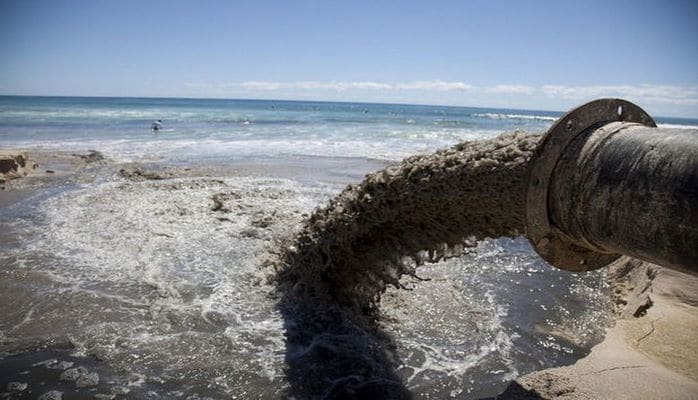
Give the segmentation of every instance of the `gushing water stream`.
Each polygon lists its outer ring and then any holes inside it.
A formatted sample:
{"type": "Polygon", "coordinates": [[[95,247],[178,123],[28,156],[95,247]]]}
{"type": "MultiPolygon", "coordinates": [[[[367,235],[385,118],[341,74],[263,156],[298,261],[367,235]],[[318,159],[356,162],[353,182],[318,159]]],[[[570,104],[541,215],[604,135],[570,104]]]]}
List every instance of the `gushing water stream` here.
{"type": "Polygon", "coordinates": [[[356,398],[409,398],[410,394],[399,375],[395,373],[403,362],[399,358],[394,341],[377,322],[381,297],[388,287],[405,288],[403,275],[419,280],[417,268],[426,262],[433,263],[459,256],[485,238],[512,237],[522,234],[527,166],[540,136],[512,133],[485,141],[463,143],[431,155],[410,157],[399,164],[368,175],[362,183],[349,186],[324,208],[316,210],[281,254],[276,281],[282,294],[279,308],[286,321],[288,375],[292,384],[290,394],[301,397],[356,398]]]}
{"type": "Polygon", "coordinates": [[[517,133],[482,142],[466,142],[431,155],[415,156],[367,176],[362,183],[340,188],[378,165],[362,161],[313,159],[307,168],[296,159],[265,166],[263,174],[246,164],[244,177],[219,166],[154,167],[146,174],[117,173],[124,165],[105,165],[81,171],[61,189],[38,190],[35,197],[4,209],[1,222],[6,229],[0,257],[0,303],[10,306],[0,318],[0,369],[10,381],[24,380],[35,394],[60,389],[66,396],[89,392],[139,398],[277,398],[290,395],[299,398],[345,397],[352,398],[476,398],[497,393],[516,374],[575,360],[597,339],[603,324],[589,324],[605,315],[600,274],[575,275],[555,270],[537,258],[523,238],[514,238],[523,231],[523,194],[527,163],[539,137],[517,133]],[[61,366],[70,364],[100,375],[99,385],[85,388],[59,379],[61,366]],[[325,162],[325,170],[308,179],[306,172],[325,162]],[[351,173],[327,173],[353,161],[351,173]]]}

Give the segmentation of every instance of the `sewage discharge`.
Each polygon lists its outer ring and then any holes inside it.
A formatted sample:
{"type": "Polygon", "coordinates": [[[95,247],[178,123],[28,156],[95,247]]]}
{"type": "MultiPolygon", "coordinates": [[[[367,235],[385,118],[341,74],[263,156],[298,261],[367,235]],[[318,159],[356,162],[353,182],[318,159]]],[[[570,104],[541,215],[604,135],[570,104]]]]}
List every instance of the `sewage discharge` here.
{"type": "Polygon", "coordinates": [[[279,285],[292,286],[293,295],[323,299],[332,299],[362,312],[372,312],[387,285],[401,286],[400,279],[404,274],[416,277],[416,267],[426,262],[434,262],[461,254],[467,246],[474,246],[476,241],[487,237],[516,236],[524,233],[526,173],[528,163],[539,139],[537,135],[512,132],[487,141],[466,142],[433,154],[407,158],[402,163],[368,175],[362,183],[349,186],[325,207],[314,212],[284,254],[278,277],[279,285]]]}
{"type": "Polygon", "coordinates": [[[404,274],[419,280],[416,269],[419,265],[459,255],[482,238],[520,235],[524,233],[527,165],[540,137],[517,132],[503,135],[491,140],[463,143],[431,155],[409,157],[399,164],[366,176],[362,183],[349,186],[324,208],[316,210],[281,255],[276,280],[282,297],[278,307],[285,320],[287,377],[291,385],[290,396],[301,398],[410,398],[409,393],[394,371],[399,364],[391,338],[382,331],[377,321],[380,296],[389,285],[403,287],[400,279],[404,274]]]}
{"type": "Polygon", "coordinates": [[[288,378],[291,384],[290,394],[304,397],[381,398],[407,398],[411,397],[394,372],[398,362],[391,338],[383,333],[377,320],[380,297],[388,286],[405,287],[400,278],[407,275],[419,281],[417,266],[460,255],[484,238],[526,235],[542,258],[563,269],[582,271],[603,267],[624,253],[675,268],[697,265],[698,153],[694,131],[661,130],[640,107],[619,99],[604,99],[587,104],[564,115],[544,136],[513,132],[487,141],[465,142],[430,155],[411,156],[398,164],[369,175],[359,184],[349,186],[325,207],[315,211],[280,254],[275,279],[282,296],[278,306],[286,321],[288,378]],[[663,206],[666,212],[645,211],[635,199],[637,195],[663,206]],[[669,233],[672,226],[679,229],[683,241],[653,240],[657,234],[669,233]],[[649,226],[641,221],[655,220],[649,226]],[[642,157],[655,151],[654,157],[642,157]]]}

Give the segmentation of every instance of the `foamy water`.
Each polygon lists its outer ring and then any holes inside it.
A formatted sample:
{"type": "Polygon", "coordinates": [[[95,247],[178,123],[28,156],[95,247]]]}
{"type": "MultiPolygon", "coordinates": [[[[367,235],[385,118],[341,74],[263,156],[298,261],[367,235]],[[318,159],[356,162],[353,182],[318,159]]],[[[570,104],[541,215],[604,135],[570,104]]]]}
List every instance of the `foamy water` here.
{"type": "MultiPolygon", "coordinates": [[[[172,180],[165,183],[112,182],[63,194],[40,204],[35,226],[19,226],[32,240],[5,260],[6,266],[31,275],[46,287],[28,294],[29,300],[3,317],[4,341],[15,344],[29,338],[66,337],[84,354],[94,354],[108,361],[113,368],[128,369],[129,376],[157,380],[167,376],[183,385],[203,385],[207,375],[222,380],[218,393],[251,393],[268,390],[268,382],[283,386],[283,330],[261,268],[259,257],[270,240],[270,227],[275,224],[299,221],[301,212],[310,210],[326,188],[301,188],[293,182],[282,179],[221,179],[172,180]],[[236,212],[224,213],[213,211],[211,196],[221,193],[238,199],[236,212]]],[[[12,302],[6,293],[2,302],[12,302]]]]}
{"type": "MultiPolygon", "coordinates": [[[[29,97],[0,96],[0,146],[9,148],[70,149],[98,149],[113,159],[122,161],[187,160],[196,157],[218,157],[288,155],[348,157],[367,157],[396,161],[417,152],[430,152],[462,141],[493,137],[504,131],[517,129],[533,132],[544,131],[560,116],[561,112],[455,107],[375,104],[274,101],[176,99],[29,97]],[[164,129],[155,134],[149,130],[151,121],[162,119],[164,129]]],[[[682,126],[697,126],[698,121],[679,119],[659,119],[659,123],[682,126]]]]}
{"type": "MultiPolygon", "coordinates": [[[[290,347],[286,336],[299,320],[280,309],[277,287],[267,282],[274,269],[267,262],[278,238],[291,236],[312,211],[378,165],[345,157],[396,159],[413,152],[429,152],[465,139],[483,139],[509,129],[544,130],[551,121],[538,118],[482,118],[472,114],[502,111],[412,106],[344,105],[197,101],[112,100],[108,106],[93,100],[36,100],[34,105],[5,99],[0,110],[0,142],[1,146],[70,150],[102,149],[111,162],[86,170],[57,187],[45,187],[22,202],[0,209],[0,223],[3,228],[0,259],[0,305],[0,349],[3,355],[36,348],[39,344],[71,342],[74,361],[96,370],[96,363],[112,373],[103,376],[104,384],[122,387],[143,398],[149,390],[164,398],[210,397],[215,398],[280,398],[297,384],[289,359],[328,350],[323,346],[290,347]],[[136,182],[118,176],[119,161],[152,160],[193,170],[166,180],[136,182]],[[225,165],[227,159],[243,172],[199,173],[195,171],[210,164],[225,165]],[[154,135],[146,129],[150,120],[162,115],[170,132],[154,135]],[[216,210],[215,195],[223,204],[216,210]]],[[[573,362],[599,339],[608,313],[602,273],[574,274],[554,269],[538,258],[524,238],[485,240],[463,256],[418,268],[417,275],[430,281],[402,280],[411,290],[391,289],[382,297],[377,325],[386,338],[363,343],[391,344],[391,375],[418,398],[475,398],[494,395],[514,377],[536,369],[573,362]]],[[[541,116],[520,111],[502,114],[541,116]]]]}
{"type": "MultiPolygon", "coordinates": [[[[2,319],[3,342],[13,347],[50,338],[68,338],[82,355],[93,354],[124,374],[129,385],[161,384],[165,393],[187,395],[206,392],[210,395],[275,398],[287,391],[284,316],[277,312],[273,286],[267,285],[263,257],[273,236],[293,229],[303,215],[339,189],[335,186],[303,186],[293,181],[280,179],[204,178],[138,182],[109,182],[52,197],[38,204],[31,223],[16,222],[13,227],[29,241],[3,257],[3,269],[25,275],[33,287],[3,291],[2,304],[17,304],[2,319]],[[226,195],[227,212],[211,211],[214,194],[226,195]],[[20,290],[23,302],[15,301],[20,290]]],[[[391,291],[382,303],[385,330],[394,336],[402,362],[398,370],[408,388],[427,398],[441,398],[446,392],[460,398],[470,393],[489,394],[520,373],[573,358],[584,352],[584,345],[599,335],[596,327],[571,322],[597,319],[604,300],[598,291],[599,275],[574,276],[556,271],[536,258],[524,240],[502,240],[483,243],[474,254],[423,268],[420,274],[433,280],[416,284],[411,291],[391,291]],[[553,334],[557,329],[580,341],[574,344],[553,334]],[[533,307],[525,316],[523,301],[533,307]]]]}
{"type": "Polygon", "coordinates": [[[461,141],[494,136],[507,129],[518,128],[533,131],[545,129],[551,122],[540,118],[495,120],[482,116],[482,109],[400,105],[271,101],[169,99],[70,98],[0,97],[0,144],[7,147],[53,149],[61,148],[84,149],[98,149],[113,159],[122,161],[176,159],[210,156],[308,155],[312,156],[363,157],[397,160],[417,152],[429,152],[461,141]],[[156,134],[149,130],[151,121],[162,119],[164,129],[156,134]]]}

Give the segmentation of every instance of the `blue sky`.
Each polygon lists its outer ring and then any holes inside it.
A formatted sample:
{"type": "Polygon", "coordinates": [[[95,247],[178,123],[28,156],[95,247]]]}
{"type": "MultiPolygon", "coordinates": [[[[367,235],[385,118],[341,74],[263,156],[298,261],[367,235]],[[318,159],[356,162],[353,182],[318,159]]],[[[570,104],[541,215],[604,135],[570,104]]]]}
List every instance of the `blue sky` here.
{"type": "Polygon", "coordinates": [[[0,94],[259,98],[394,102],[561,110],[603,96],[623,97],[636,102],[655,115],[698,117],[698,2],[694,1],[426,1],[188,1],[74,0],[70,1],[0,0],[0,94]]]}

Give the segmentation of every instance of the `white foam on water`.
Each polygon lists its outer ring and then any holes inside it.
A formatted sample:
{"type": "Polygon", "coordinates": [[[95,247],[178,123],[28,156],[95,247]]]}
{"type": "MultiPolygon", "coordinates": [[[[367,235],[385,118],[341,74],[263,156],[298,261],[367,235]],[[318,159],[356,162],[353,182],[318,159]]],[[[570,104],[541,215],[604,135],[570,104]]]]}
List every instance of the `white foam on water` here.
{"type": "MultiPolygon", "coordinates": [[[[253,178],[182,178],[159,181],[134,182],[122,180],[107,182],[50,198],[41,204],[34,238],[20,251],[15,267],[41,277],[27,302],[32,302],[20,323],[4,333],[3,340],[44,335],[71,338],[81,355],[95,354],[112,365],[130,372],[134,386],[156,379],[174,379],[212,383],[230,395],[259,397],[262,389],[279,397],[286,386],[284,320],[275,308],[274,288],[267,286],[261,265],[265,250],[277,232],[294,229],[300,218],[340,189],[335,186],[304,186],[292,180],[253,178]],[[225,210],[213,211],[212,195],[221,194],[225,210]]],[[[526,278],[550,270],[532,261],[533,253],[523,240],[483,242],[472,255],[420,268],[418,274],[433,280],[415,284],[412,291],[390,291],[380,306],[386,317],[381,323],[395,339],[402,362],[401,374],[410,390],[474,391],[485,382],[501,384],[529,368],[522,363],[520,331],[512,328],[512,300],[506,294],[514,288],[522,288],[517,295],[528,295],[526,278]]],[[[571,337],[589,331],[593,313],[575,313],[572,301],[551,312],[563,318],[554,328],[571,337]]],[[[556,338],[543,334],[531,338],[546,352],[565,352],[567,347],[556,338]]],[[[595,289],[573,284],[570,295],[583,299],[593,298],[595,289]]]]}
{"type": "Polygon", "coordinates": [[[337,132],[325,135],[302,135],[296,138],[291,135],[254,139],[255,135],[243,136],[239,134],[198,137],[174,132],[156,136],[148,132],[140,136],[114,138],[77,138],[46,142],[19,140],[8,142],[7,146],[26,149],[83,151],[97,149],[116,162],[157,161],[176,158],[196,159],[201,157],[270,156],[297,155],[331,157],[357,157],[396,161],[419,152],[429,152],[450,146],[462,140],[473,140],[493,137],[497,135],[498,131],[436,130],[424,130],[409,132],[395,130],[381,133],[381,137],[357,137],[349,132],[337,132]]]}
{"type": "Polygon", "coordinates": [[[466,382],[469,376],[481,376],[493,370],[504,380],[516,375],[517,371],[510,353],[513,346],[512,339],[517,336],[501,324],[508,311],[506,304],[497,303],[497,299],[490,288],[464,286],[459,278],[461,265],[454,259],[448,261],[420,268],[419,276],[432,280],[416,284],[408,294],[392,289],[380,305],[391,321],[386,324],[388,328],[398,339],[398,343],[404,362],[402,368],[406,368],[408,386],[427,386],[444,379],[465,390],[478,385],[466,382]]]}
{"type": "Polygon", "coordinates": [[[401,368],[409,387],[421,393],[444,393],[444,387],[459,393],[474,393],[478,396],[490,396],[503,389],[504,383],[520,375],[541,368],[575,360],[587,348],[599,340],[608,321],[607,302],[601,273],[572,274],[554,269],[538,259],[524,238],[482,241],[474,251],[462,257],[418,268],[418,276],[431,280],[411,284],[408,292],[392,289],[383,297],[381,308],[387,315],[386,328],[396,339],[399,353],[403,361],[401,368]],[[541,324],[547,326],[543,331],[536,328],[541,324]]]}
{"type": "Polygon", "coordinates": [[[106,120],[122,121],[127,120],[138,120],[161,119],[185,121],[191,119],[200,118],[201,114],[189,111],[176,111],[157,108],[135,109],[83,108],[85,109],[67,108],[61,109],[44,109],[0,110],[0,119],[18,118],[33,121],[59,121],[67,119],[106,120]]]}
{"type": "Polygon", "coordinates": [[[260,258],[275,229],[289,229],[300,220],[300,214],[311,210],[318,202],[318,187],[307,189],[290,180],[239,178],[232,179],[194,178],[163,181],[130,182],[126,181],[109,182],[52,198],[41,205],[43,234],[22,252],[44,255],[45,262],[21,267],[39,272],[52,283],[40,288],[42,317],[33,324],[19,324],[10,333],[19,337],[29,331],[66,335],[84,352],[96,354],[113,364],[150,376],[149,367],[159,365],[166,374],[183,377],[200,367],[217,377],[230,376],[226,384],[238,391],[244,380],[236,381],[231,371],[247,371],[266,386],[272,382],[281,387],[284,351],[283,321],[274,309],[273,288],[266,285],[260,258]],[[212,211],[214,194],[227,196],[225,203],[229,211],[212,211]],[[281,228],[277,224],[291,224],[281,228]]]}
{"type": "Polygon", "coordinates": [[[472,115],[481,118],[486,118],[496,120],[504,120],[508,119],[517,120],[524,120],[547,121],[557,121],[558,117],[536,115],[534,114],[517,114],[495,113],[477,113],[472,115]]]}
{"type": "Polygon", "coordinates": [[[681,129],[691,129],[695,130],[698,129],[698,125],[689,125],[675,124],[665,123],[661,123],[657,125],[660,128],[681,129]]]}

